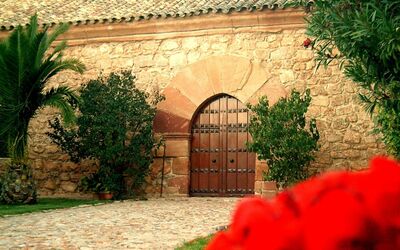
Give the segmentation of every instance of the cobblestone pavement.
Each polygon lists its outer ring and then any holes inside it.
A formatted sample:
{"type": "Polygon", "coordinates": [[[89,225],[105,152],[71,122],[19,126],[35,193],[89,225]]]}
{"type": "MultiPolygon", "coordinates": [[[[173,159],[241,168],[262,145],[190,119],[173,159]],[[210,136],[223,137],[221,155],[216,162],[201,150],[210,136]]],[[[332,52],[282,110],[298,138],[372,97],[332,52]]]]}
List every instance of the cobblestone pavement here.
{"type": "Polygon", "coordinates": [[[126,201],[103,205],[72,208],[0,218],[0,249],[173,249],[185,242],[201,236],[205,236],[214,232],[218,228],[228,225],[231,213],[238,199],[234,198],[179,198],[175,199],[154,199],[146,201],[126,201]]]}

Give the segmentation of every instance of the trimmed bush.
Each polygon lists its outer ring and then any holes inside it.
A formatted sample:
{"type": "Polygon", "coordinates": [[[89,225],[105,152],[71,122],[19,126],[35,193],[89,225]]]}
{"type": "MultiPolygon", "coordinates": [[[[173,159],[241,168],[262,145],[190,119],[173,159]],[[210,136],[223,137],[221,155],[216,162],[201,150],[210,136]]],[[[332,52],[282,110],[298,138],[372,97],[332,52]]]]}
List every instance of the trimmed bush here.
{"type": "Polygon", "coordinates": [[[158,145],[158,141],[154,138],[152,125],[156,112],[156,105],[164,98],[156,91],[150,94],[138,89],[135,85],[135,78],[129,71],[113,73],[106,77],[101,76],[97,79],[89,81],[81,90],[81,101],[79,105],[80,114],[77,119],[77,128],[64,128],[58,119],[49,122],[54,131],[48,134],[52,140],[70,155],[72,161],[76,162],[88,158],[95,159],[100,162],[100,170],[92,176],[86,177],[83,181],[85,187],[94,191],[107,191],[121,193],[124,188],[123,175],[129,176],[132,180],[131,190],[139,191],[143,185],[153,159],[152,150],[158,145]]]}
{"type": "Polygon", "coordinates": [[[258,104],[249,106],[252,112],[249,131],[254,141],[248,145],[250,150],[257,153],[260,160],[266,160],[269,168],[265,175],[265,180],[271,180],[276,181],[284,187],[305,179],[309,176],[307,168],[314,159],[314,154],[318,148],[317,141],[318,143],[319,135],[316,125],[315,119],[311,119],[306,127],[306,113],[311,101],[310,91],[308,90],[303,95],[293,90],[289,98],[281,98],[274,106],[270,107],[266,96],[261,97],[258,104]]]}

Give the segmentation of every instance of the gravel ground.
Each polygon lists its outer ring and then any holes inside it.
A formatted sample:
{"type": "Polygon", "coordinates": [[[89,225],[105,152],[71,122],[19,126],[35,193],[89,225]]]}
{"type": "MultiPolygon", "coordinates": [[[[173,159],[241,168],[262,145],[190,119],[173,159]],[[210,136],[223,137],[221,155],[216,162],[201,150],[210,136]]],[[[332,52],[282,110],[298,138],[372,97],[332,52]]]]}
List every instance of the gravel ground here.
{"type": "Polygon", "coordinates": [[[175,199],[154,199],[146,201],[127,201],[95,206],[89,206],[57,210],[0,218],[0,249],[173,249],[186,241],[213,233],[218,229],[228,224],[234,207],[238,199],[234,198],[177,198],[175,199]]]}

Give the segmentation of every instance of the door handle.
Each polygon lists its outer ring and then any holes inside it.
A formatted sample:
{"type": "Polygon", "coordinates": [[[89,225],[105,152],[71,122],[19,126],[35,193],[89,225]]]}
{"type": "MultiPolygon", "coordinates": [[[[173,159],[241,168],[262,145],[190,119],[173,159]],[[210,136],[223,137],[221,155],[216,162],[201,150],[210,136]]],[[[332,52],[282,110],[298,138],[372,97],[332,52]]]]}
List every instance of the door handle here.
{"type": "Polygon", "coordinates": [[[234,163],[234,159],[232,159],[231,158],[230,163],[234,163]]]}
{"type": "Polygon", "coordinates": [[[213,158],[212,163],[216,163],[217,161],[218,160],[214,159],[213,158]]]}

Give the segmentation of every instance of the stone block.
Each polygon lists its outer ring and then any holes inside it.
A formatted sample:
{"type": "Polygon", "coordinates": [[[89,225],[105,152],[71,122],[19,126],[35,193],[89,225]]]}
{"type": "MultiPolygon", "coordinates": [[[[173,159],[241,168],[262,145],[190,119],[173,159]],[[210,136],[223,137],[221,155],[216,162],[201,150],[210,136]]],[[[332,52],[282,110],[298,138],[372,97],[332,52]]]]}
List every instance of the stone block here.
{"type": "Polygon", "coordinates": [[[282,69],[281,71],[280,69],[279,75],[281,83],[286,83],[292,81],[296,80],[295,79],[295,74],[293,70],[286,69],[282,69]]]}
{"type": "Polygon", "coordinates": [[[275,104],[279,99],[287,96],[287,93],[283,85],[279,83],[274,82],[270,80],[268,82],[263,85],[260,89],[253,94],[253,96],[249,98],[248,102],[252,104],[254,104],[258,103],[260,97],[266,95],[271,106],[275,104]]]}
{"type": "Polygon", "coordinates": [[[57,145],[50,144],[46,146],[45,151],[46,154],[52,154],[59,153],[60,151],[57,145]]]}
{"type": "Polygon", "coordinates": [[[336,118],[336,119],[332,121],[332,128],[336,130],[340,130],[345,129],[349,127],[349,122],[345,119],[347,118],[340,117],[342,118],[336,118]]]}
{"type": "Polygon", "coordinates": [[[33,174],[35,180],[40,181],[46,180],[48,177],[47,173],[45,173],[41,171],[34,171],[33,174]]]}
{"type": "Polygon", "coordinates": [[[166,186],[164,190],[163,188],[163,195],[172,196],[179,195],[180,193],[180,188],[175,186],[173,187],[167,186],[167,188],[166,186]]]}
{"type": "Polygon", "coordinates": [[[318,157],[316,158],[316,162],[323,164],[330,164],[332,163],[332,159],[329,154],[324,154],[320,153],[318,157]]]}
{"type": "Polygon", "coordinates": [[[162,93],[165,97],[165,100],[159,103],[157,107],[157,108],[180,117],[190,120],[192,117],[197,108],[197,106],[193,103],[184,95],[178,90],[176,88],[166,87],[162,93]]]}
{"type": "Polygon", "coordinates": [[[346,159],[358,159],[361,155],[361,151],[359,150],[353,149],[355,150],[348,150],[342,151],[343,157],[344,155],[346,159]]]}
{"type": "Polygon", "coordinates": [[[187,56],[188,62],[190,64],[197,62],[199,59],[201,54],[199,52],[195,51],[190,51],[192,52],[189,52],[187,56]]]}
{"type": "Polygon", "coordinates": [[[255,181],[254,190],[256,195],[261,195],[262,193],[262,185],[263,181],[255,181]]]}
{"type": "Polygon", "coordinates": [[[75,192],[77,188],[77,184],[69,181],[65,181],[61,182],[61,186],[60,184],[62,190],[68,192],[75,192]]]}
{"type": "Polygon", "coordinates": [[[273,191],[264,191],[261,196],[263,197],[261,198],[269,199],[267,200],[275,198],[277,194],[277,192],[273,191]]]}
{"type": "Polygon", "coordinates": [[[296,61],[301,62],[307,62],[311,60],[313,60],[314,54],[313,50],[305,49],[303,50],[301,49],[296,51],[296,55],[295,57],[296,61]]]}
{"type": "Polygon", "coordinates": [[[257,49],[253,51],[255,52],[253,53],[256,58],[262,60],[266,60],[264,59],[268,58],[269,54],[269,50],[261,49],[257,49]]]}
{"type": "Polygon", "coordinates": [[[328,92],[332,95],[338,95],[343,93],[343,89],[344,89],[343,85],[338,83],[334,83],[336,84],[328,84],[327,89],[328,92]]]}
{"type": "Polygon", "coordinates": [[[165,56],[161,55],[156,55],[154,59],[155,65],[159,67],[165,67],[169,65],[169,61],[165,56]]]}
{"type": "Polygon", "coordinates": [[[336,108],[336,115],[349,115],[353,113],[354,112],[353,108],[349,105],[344,105],[346,106],[343,106],[336,108]]]}
{"type": "Polygon", "coordinates": [[[158,176],[160,174],[163,167],[164,164],[164,175],[170,174],[171,173],[172,165],[172,159],[170,158],[166,158],[164,162],[163,158],[155,158],[153,161],[153,162],[150,167],[151,171],[151,175],[154,177],[158,176]]]}
{"type": "Polygon", "coordinates": [[[198,41],[198,38],[194,37],[187,37],[189,38],[184,38],[182,41],[182,47],[183,49],[187,49],[189,50],[198,48],[200,45],[198,41]]]}
{"type": "Polygon", "coordinates": [[[312,103],[313,105],[327,107],[329,104],[329,97],[327,96],[317,96],[312,99],[312,103]]]}
{"type": "Polygon", "coordinates": [[[256,166],[255,180],[257,181],[261,181],[263,180],[264,172],[266,172],[268,169],[268,167],[266,163],[257,163],[256,166]]]}
{"type": "Polygon", "coordinates": [[[214,91],[209,81],[207,66],[204,62],[200,61],[190,66],[185,68],[178,73],[171,81],[170,87],[178,89],[180,93],[188,98],[194,105],[199,106],[208,98],[214,95],[214,91]]]}
{"type": "Polygon", "coordinates": [[[50,179],[48,180],[44,183],[43,187],[50,190],[55,190],[57,187],[56,182],[50,179]]]}
{"type": "Polygon", "coordinates": [[[45,161],[43,164],[44,169],[49,170],[57,170],[61,168],[61,163],[59,162],[49,161],[45,161]]]}
{"type": "Polygon", "coordinates": [[[344,137],[343,141],[347,143],[353,144],[357,144],[360,143],[361,139],[361,135],[358,133],[348,130],[347,130],[344,136],[344,137]]]}
{"type": "Polygon", "coordinates": [[[170,40],[166,40],[161,44],[160,49],[166,51],[177,50],[175,49],[179,48],[179,44],[176,41],[170,40]]]}
{"type": "Polygon", "coordinates": [[[190,120],[187,119],[173,114],[171,114],[162,110],[158,110],[156,114],[155,118],[153,122],[153,128],[155,132],[159,133],[163,133],[174,132],[174,133],[181,132],[186,133],[190,131],[190,120]]]}
{"type": "Polygon", "coordinates": [[[251,62],[247,58],[239,57],[228,56],[224,56],[215,61],[215,65],[211,65],[212,69],[208,68],[210,79],[213,79],[213,86],[216,91],[221,85],[223,93],[231,93],[235,91],[240,90],[247,82],[249,75],[252,71],[251,62]]]}
{"type": "Polygon", "coordinates": [[[175,176],[177,177],[172,177],[168,179],[166,181],[168,188],[178,188],[178,193],[181,194],[188,194],[189,190],[189,176],[175,176]]]}
{"type": "Polygon", "coordinates": [[[211,45],[211,49],[221,51],[226,51],[227,47],[228,47],[227,43],[214,43],[211,45]]]}
{"type": "Polygon", "coordinates": [[[187,64],[187,58],[185,53],[181,52],[174,54],[170,56],[169,60],[169,64],[171,68],[173,68],[185,65],[187,64]]]}
{"type": "Polygon", "coordinates": [[[263,49],[264,49],[268,48],[269,42],[265,41],[259,41],[261,42],[256,42],[256,48],[263,49]]]}
{"type": "Polygon", "coordinates": [[[277,194],[278,190],[277,189],[277,185],[275,181],[263,181],[262,184],[262,191],[261,196],[266,199],[270,199],[274,198],[277,194]]]}
{"type": "Polygon", "coordinates": [[[326,140],[329,142],[341,142],[343,139],[343,135],[338,134],[334,133],[330,133],[326,135],[326,140]]]}
{"type": "Polygon", "coordinates": [[[189,157],[190,153],[189,147],[190,148],[189,144],[189,140],[167,140],[166,143],[166,155],[170,157],[189,157]]]}
{"type": "Polygon", "coordinates": [[[235,96],[244,103],[247,102],[270,78],[270,74],[267,73],[262,65],[258,63],[254,63],[253,65],[252,63],[250,75],[247,76],[243,82],[243,86],[239,89],[237,91],[235,96]]]}
{"type": "Polygon", "coordinates": [[[270,60],[275,61],[288,59],[292,57],[292,56],[289,52],[287,48],[283,47],[280,47],[274,50],[270,53],[270,60]]]}
{"type": "Polygon", "coordinates": [[[175,175],[189,175],[189,165],[190,165],[188,157],[180,157],[178,158],[173,158],[172,161],[172,173],[175,175]]]}
{"type": "Polygon", "coordinates": [[[331,150],[330,155],[333,160],[340,159],[344,159],[348,158],[343,154],[343,151],[332,151],[331,150]]]}
{"type": "Polygon", "coordinates": [[[148,67],[153,66],[156,62],[157,61],[153,60],[153,55],[140,55],[142,56],[137,56],[134,61],[134,65],[137,67],[148,67]]]}
{"type": "Polygon", "coordinates": [[[63,181],[69,181],[70,180],[70,176],[69,173],[64,172],[60,174],[59,179],[63,181]]]}
{"type": "Polygon", "coordinates": [[[277,191],[277,183],[274,181],[263,181],[262,186],[263,193],[265,191],[277,191]]]}

